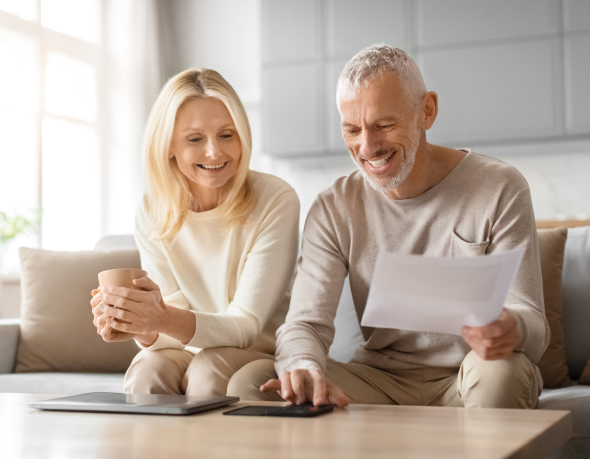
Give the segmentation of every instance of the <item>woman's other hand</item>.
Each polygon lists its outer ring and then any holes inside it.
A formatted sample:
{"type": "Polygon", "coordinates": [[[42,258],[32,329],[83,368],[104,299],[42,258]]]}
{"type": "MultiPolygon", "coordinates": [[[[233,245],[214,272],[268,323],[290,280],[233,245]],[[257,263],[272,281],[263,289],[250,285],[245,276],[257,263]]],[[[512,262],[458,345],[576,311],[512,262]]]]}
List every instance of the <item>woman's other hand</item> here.
{"type": "Polygon", "coordinates": [[[107,316],[105,323],[116,331],[134,335],[144,335],[152,337],[165,328],[169,322],[168,309],[164,302],[158,285],[147,276],[133,281],[135,285],[144,290],[135,290],[121,287],[109,286],[101,288],[100,292],[97,296],[100,300],[96,307],[97,312],[107,316]]]}
{"type": "Polygon", "coordinates": [[[98,318],[103,314],[101,310],[96,307],[100,304],[101,300],[100,296],[97,295],[100,293],[100,289],[94,289],[91,291],[92,299],[90,300],[90,304],[92,308],[92,312],[94,317],[93,319],[93,323],[97,328],[97,332],[99,335],[106,322],[106,317],[99,323],[98,318]]]}
{"type": "Polygon", "coordinates": [[[148,341],[147,337],[134,335],[129,333],[121,332],[117,331],[107,324],[109,317],[104,314],[98,306],[101,302],[100,296],[96,296],[102,291],[99,289],[94,289],[91,293],[93,297],[90,302],[94,318],[93,323],[97,329],[97,333],[102,337],[105,342],[118,342],[127,341],[133,339],[137,339],[141,342],[148,341]]]}
{"type": "Polygon", "coordinates": [[[92,299],[90,300],[90,304],[93,309],[97,306],[100,301],[100,298],[97,298],[96,296],[99,292],[100,294],[100,289],[93,289],[91,292],[92,299]]]}

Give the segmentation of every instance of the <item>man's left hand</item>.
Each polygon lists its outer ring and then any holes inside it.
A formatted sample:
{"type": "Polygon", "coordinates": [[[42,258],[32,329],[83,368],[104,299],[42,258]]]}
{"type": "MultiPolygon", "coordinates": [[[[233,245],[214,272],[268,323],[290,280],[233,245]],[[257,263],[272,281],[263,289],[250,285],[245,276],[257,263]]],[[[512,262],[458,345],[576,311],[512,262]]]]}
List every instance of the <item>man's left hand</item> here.
{"type": "Polygon", "coordinates": [[[466,342],[478,356],[485,360],[500,360],[509,358],[519,341],[520,337],[517,328],[517,319],[513,313],[504,308],[497,320],[483,327],[474,327],[462,326],[462,336],[466,342]]]}

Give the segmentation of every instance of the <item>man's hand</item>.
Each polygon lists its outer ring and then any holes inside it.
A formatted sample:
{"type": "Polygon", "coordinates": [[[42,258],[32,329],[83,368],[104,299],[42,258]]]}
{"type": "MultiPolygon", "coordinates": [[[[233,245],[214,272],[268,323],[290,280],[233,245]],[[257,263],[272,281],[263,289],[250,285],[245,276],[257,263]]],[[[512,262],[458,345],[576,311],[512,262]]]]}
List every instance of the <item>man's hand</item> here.
{"type": "Polygon", "coordinates": [[[350,402],[349,398],[344,394],[342,390],[330,382],[321,371],[316,369],[308,370],[299,369],[292,372],[284,372],[280,380],[276,379],[272,379],[260,387],[261,392],[270,392],[276,390],[280,396],[291,404],[301,404],[307,401],[313,402],[315,406],[331,404],[341,407],[347,406],[350,402]]]}
{"type": "Polygon", "coordinates": [[[467,344],[471,347],[476,354],[484,360],[500,360],[509,358],[519,341],[520,337],[517,328],[517,320],[513,313],[504,308],[501,313],[500,317],[495,321],[483,327],[472,327],[464,326],[462,329],[462,336],[467,344]]]}

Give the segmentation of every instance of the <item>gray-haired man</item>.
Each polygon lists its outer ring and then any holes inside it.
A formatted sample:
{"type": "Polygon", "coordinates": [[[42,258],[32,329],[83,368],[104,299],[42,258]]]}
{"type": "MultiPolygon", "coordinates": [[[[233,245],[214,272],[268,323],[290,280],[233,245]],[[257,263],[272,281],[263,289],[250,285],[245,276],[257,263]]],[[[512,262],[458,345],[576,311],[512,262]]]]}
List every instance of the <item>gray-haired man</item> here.
{"type": "Polygon", "coordinates": [[[455,150],[427,143],[425,134],[437,118],[438,102],[436,93],[427,91],[416,63],[402,51],[385,45],[376,45],[360,51],[345,67],[339,79],[337,94],[344,140],[360,170],[340,179],[318,196],[307,218],[298,270],[286,323],[278,330],[276,361],[255,361],[240,370],[232,379],[227,392],[248,399],[273,399],[278,394],[293,404],[311,400],[315,405],[329,403],[346,406],[349,402],[446,406],[536,408],[542,383],[538,369],[533,365],[546,349],[550,335],[544,313],[538,244],[528,185],[516,169],[499,161],[465,150],[455,150]],[[362,317],[378,252],[390,252],[450,256],[474,255],[508,250],[520,245],[527,247],[524,258],[499,320],[481,328],[463,327],[462,337],[436,333],[362,327],[364,342],[347,365],[326,358],[334,333],[334,320],[345,276],[349,276],[357,317],[362,317]]]}

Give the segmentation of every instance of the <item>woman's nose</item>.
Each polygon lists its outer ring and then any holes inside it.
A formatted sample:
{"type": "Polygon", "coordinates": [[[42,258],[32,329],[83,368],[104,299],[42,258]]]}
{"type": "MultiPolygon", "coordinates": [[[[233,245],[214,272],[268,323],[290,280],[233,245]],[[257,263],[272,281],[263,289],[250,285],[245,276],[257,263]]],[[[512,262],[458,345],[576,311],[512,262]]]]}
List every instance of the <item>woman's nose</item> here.
{"type": "Polygon", "coordinates": [[[211,140],[207,143],[206,154],[205,152],[206,157],[211,158],[213,159],[218,157],[221,156],[221,151],[220,147],[216,141],[215,140],[211,140]]]}

